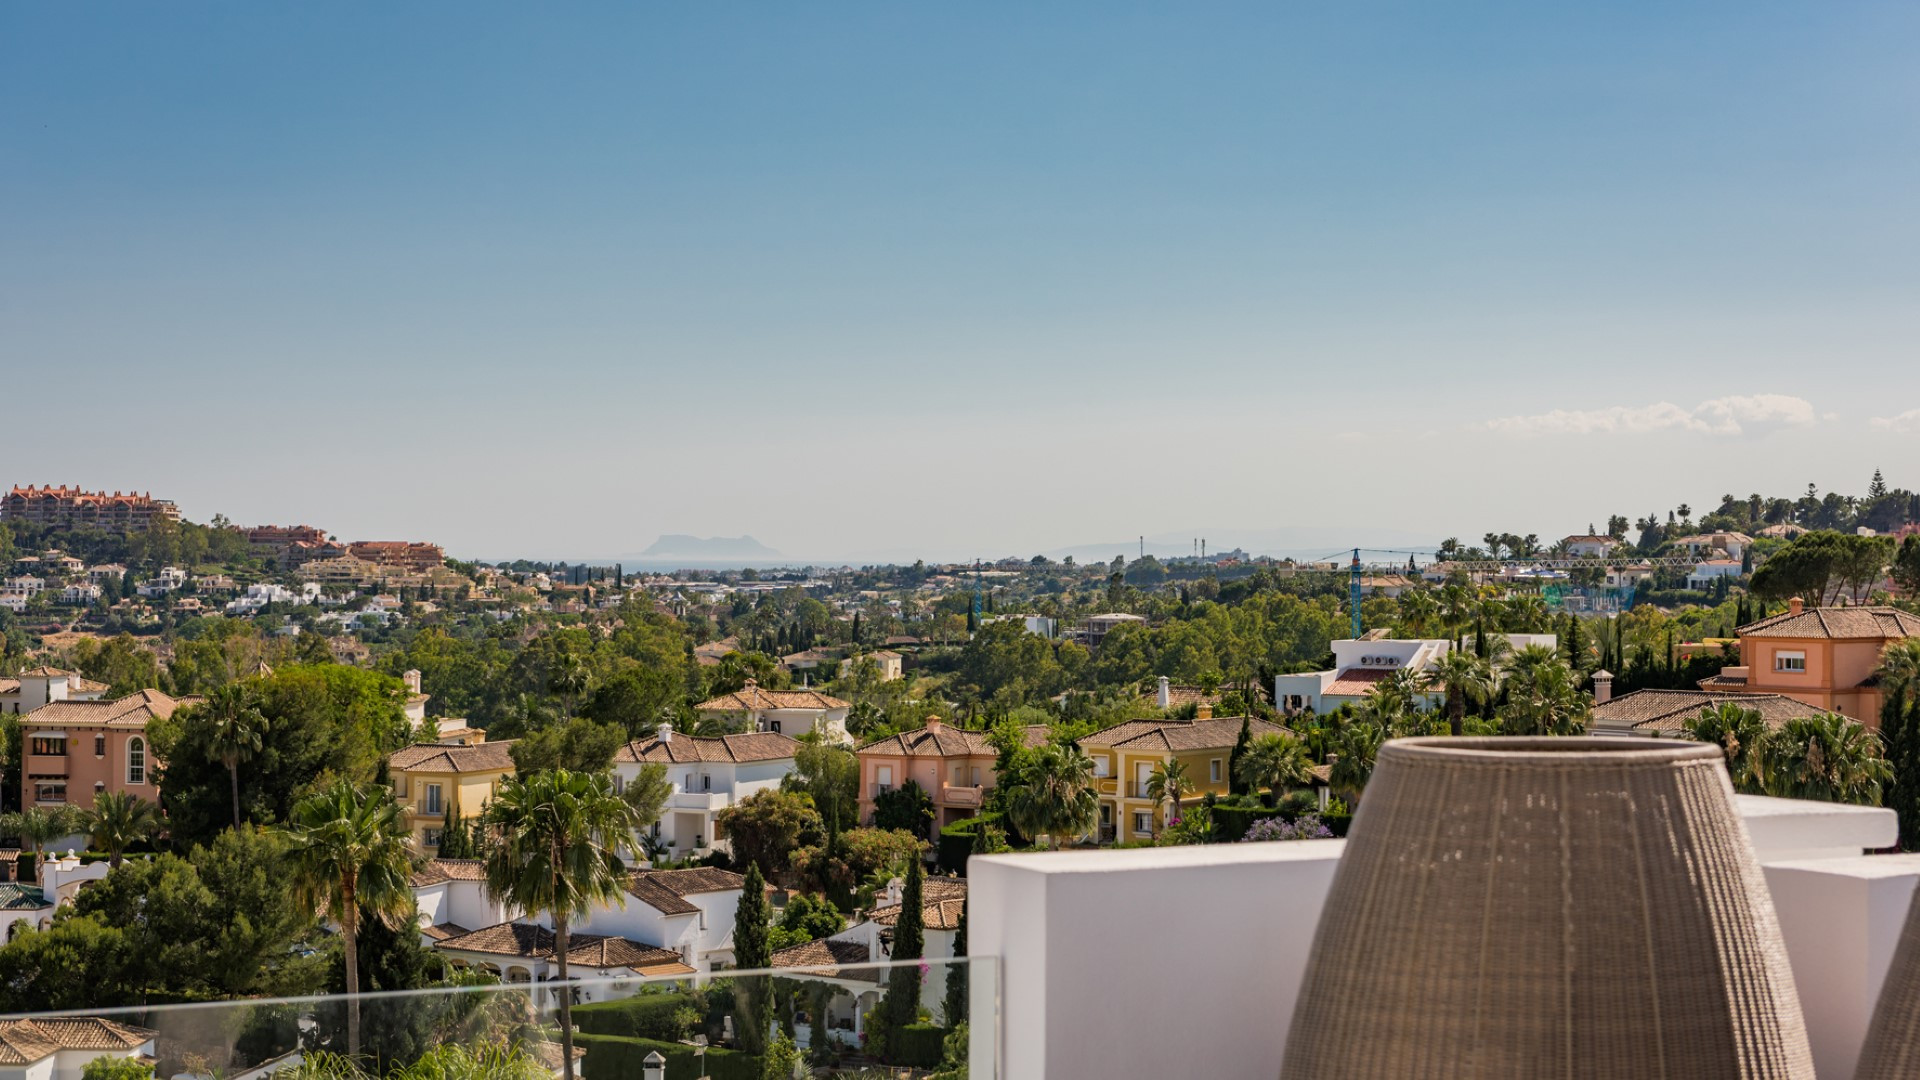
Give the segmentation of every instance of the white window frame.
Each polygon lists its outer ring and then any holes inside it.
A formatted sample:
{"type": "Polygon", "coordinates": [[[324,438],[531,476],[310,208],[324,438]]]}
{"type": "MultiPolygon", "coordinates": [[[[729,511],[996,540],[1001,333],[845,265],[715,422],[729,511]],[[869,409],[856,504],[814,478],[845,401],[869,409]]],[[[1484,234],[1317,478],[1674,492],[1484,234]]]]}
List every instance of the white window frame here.
{"type": "Polygon", "coordinates": [[[878,765],[875,771],[875,784],[877,792],[887,792],[892,790],[893,784],[893,770],[891,765],[878,765]]]}
{"type": "Polygon", "coordinates": [[[1802,673],[1806,672],[1806,655],[1804,651],[1787,651],[1783,650],[1774,652],[1774,670],[1778,672],[1802,673]]]}
{"type": "Polygon", "coordinates": [[[1150,811],[1141,811],[1135,810],[1133,814],[1132,830],[1135,835],[1150,835],[1152,830],[1152,815],[1150,811]]]}
{"type": "Polygon", "coordinates": [[[1110,776],[1110,761],[1105,755],[1095,755],[1093,759],[1094,763],[1094,777],[1103,778],[1110,776]]]}
{"type": "Polygon", "coordinates": [[[126,781],[129,786],[145,786],[147,770],[146,765],[147,749],[143,736],[131,736],[126,745],[126,781]]]}
{"type": "Polygon", "coordinates": [[[1221,782],[1223,770],[1223,763],[1221,758],[1210,759],[1209,765],[1210,783],[1216,783],[1221,782]]]}
{"type": "Polygon", "coordinates": [[[444,809],[443,789],[441,784],[433,783],[427,783],[423,785],[422,798],[422,813],[430,815],[443,813],[444,809]]]}

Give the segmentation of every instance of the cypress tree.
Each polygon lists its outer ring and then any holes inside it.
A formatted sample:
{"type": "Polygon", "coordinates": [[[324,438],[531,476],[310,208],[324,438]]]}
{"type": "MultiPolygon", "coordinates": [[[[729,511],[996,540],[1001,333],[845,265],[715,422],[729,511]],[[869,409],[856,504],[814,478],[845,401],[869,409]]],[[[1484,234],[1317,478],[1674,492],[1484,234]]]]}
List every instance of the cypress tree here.
{"type": "Polygon", "coordinates": [[[1243,716],[1241,728],[1230,754],[1228,765],[1229,789],[1232,795],[1244,795],[1250,793],[1250,786],[1241,780],[1237,764],[1252,742],[1250,727],[1250,717],[1243,716]]]}
{"type": "Polygon", "coordinates": [[[946,978],[946,993],[943,1009],[945,1026],[950,1029],[965,1020],[968,1014],[968,968],[963,958],[967,955],[967,915],[964,905],[957,926],[953,947],[954,962],[948,967],[946,978]]]}
{"type": "MultiPolygon", "coordinates": [[[[924,954],[923,891],[924,873],[920,858],[910,857],[899,916],[895,925],[890,958],[896,962],[920,960],[924,954]]],[[[881,1026],[884,1042],[891,1042],[893,1033],[918,1021],[922,974],[917,964],[904,964],[889,970],[888,988],[880,1006],[881,1026]]]]}
{"type": "MultiPolygon", "coordinates": [[[[736,967],[745,970],[771,967],[770,930],[770,912],[765,892],[765,880],[757,864],[750,863],[745,874],[741,898],[736,909],[734,933],[734,956],[736,967]]],[[[748,1053],[760,1054],[766,1044],[769,1021],[767,1006],[770,996],[769,976],[757,975],[737,978],[733,983],[737,1018],[735,1029],[740,1048],[748,1053]]]]}

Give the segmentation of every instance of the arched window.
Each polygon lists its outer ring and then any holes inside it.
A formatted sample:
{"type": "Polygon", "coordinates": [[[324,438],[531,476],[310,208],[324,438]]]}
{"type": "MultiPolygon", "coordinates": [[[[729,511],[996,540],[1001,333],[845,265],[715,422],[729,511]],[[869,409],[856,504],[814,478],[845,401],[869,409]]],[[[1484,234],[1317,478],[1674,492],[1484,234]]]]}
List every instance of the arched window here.
{"type": "Polygon", "coordinates": [[[145,766],[146,750],[143,738],[134,735],[127,744],[127,781],[129,785],[145,785],[145,766]]]}

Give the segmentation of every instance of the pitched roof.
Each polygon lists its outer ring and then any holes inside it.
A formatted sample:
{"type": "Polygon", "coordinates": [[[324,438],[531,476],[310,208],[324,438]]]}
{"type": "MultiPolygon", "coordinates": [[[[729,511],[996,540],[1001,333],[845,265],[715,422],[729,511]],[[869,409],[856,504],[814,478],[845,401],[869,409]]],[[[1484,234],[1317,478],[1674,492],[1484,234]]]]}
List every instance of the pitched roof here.
{"type": "MultiPolygon", "coordinates": [[[[1189,705],[1218,705],[1224,695],[1220,690],[1209,694],[1202,686],[1178,684],[1168,684],[1168,708],[1179,708],[1189,705]]],[[[1157,686],[1141,695],[1141,700],[1158,707],[1158,690],[1157,686]]]]}
{"type": "Polygon", "coordinates": [[[937,757],[988,755],[996,753],[985,732],[969,730],[940,723],[872,740],[857,747],[855,751],[910,756],[937,757]]]}
{"type": "MultiPolygon", "coordinates": [[[[924,926],[928,929],[956,930],[964,910],[968,891],[966,879],[929,877],[922,882],[922,913],[924,926]]],[[[883,926],[894,926],[902,913],[902,904],[877,905],[870,915],[871,921],[883,926]]]]}
{"type": "Polygon", "coordinates": [[[814,690],[768,690],[760,688],[755,680],[750,679],[740,691],[719,696],[694,706],[697,711],[719,711],[738,712],[782,709],[823,710],[850,708],[849,703],[814,690]]]}
{"type": "Polygon", "coordinates": [[[142,690],[113,701],[63,701],[50,703],[21,716],[22,723],[39,724],[144,728],[149,720],[169,717],[180,705],[190,703],[188,699],[177,700],[157,690],[142,690]]]}
{"type": "Polygon", "coordinates": [[[776,968],[803,967],[821,969],[818,974],[829,975],[838,974],[841,967],[869,963],[870,957],[865,943],[828,938],[804,943],[776,951],[770,956],[770,966],[776,968]]]}
{"type": "MultiPolygon", "coordinates": [[[[46,900],[41,887],[13,882],[0,883],[0,910],[33,910],[53,906],[46,900]]],[[[17,857],[18,852],[10,854],[17,857]]]]}
{"type": "Polygon", "coordinates": [[[450,859],[437,858],[427,860],[412,873],[412,886],[418,888],[456,880],[467,881],[485,881],[485,865],[480,859],[450,859]]]}
{"type": "Polygon", "coordinates": [[[157,1032],[100,1018],[88,1017],[41,1017],[0,1021],[0,1064],[29,1064],[39,1061],[60,1050],[122,1050],[133,1049],[157,1037],[157,1032]]]}
{"type": "MultiPolygon", "coordinates": [[[[1130,750],[1173,752],[1231,748],[1237,741],[1243,717],[1224,717],[1199,720],[1152,720],[1132,721],[1097,731],[1078,740],[1081,746],[1123,748],[1130,750]]],[[[1259,719],[1248,721],[1251,735],[1255,738],[1270,734],[1299,737],[1288,728],[1259,719]]]]}
{"type": "Polygon", "coordinates": [[[637,870],[629,873],[626,892],[666,915],[690,914],[699,911],[698,907],[683,898],[694,894],[742,889],[745,880],[742,875],[714,868],[707,867],[677,870],[637,870]]]}
{"type": "MultiPolygon", "coordinates": [[[[621,938],[576,933],[569,936],[568,962],[600,969],[624,967],[647,973],[692,973],[694,969],[686,966],[679,953],[621,938]]],[[[533,959],[554,959],[555,936],[552,930],[531,923],[507,922],[437,941],[434,948],[533,959]]]]}
{"type": "Polygon", "coordinates": [[[471,932],[468,929],[453,923],[442,923],[420,928],[420,933],[437,941],[463,936],[471,932]]]}
{"type": "Polygon", "coordinates": [[[395,751],[389,758],[389,768],[406,771],[464,773],[510,771],[514,768],[510,750],[516,740],[502,740],[471,745],[445,744],[417,744],[395,751]]]}
{"type": "Polygon", "coordinates": [[[709,737],[675,733],[664,743],[657,737],[630,741],[615,752],[614,762],[686,763],[695,762],[756,762],[793,758],[799,746],[797,741],[780,733],[756,732],[709,737]]]}
{"type": "Polygon", "coordinates": [[[1647,689],[1632,692],[1594,706],[1590,715],[1596,726],[1632,729],[1649,733],[1674,733],[1684,730],[1686,722],[1700,715],[1702,711],[1729,703],[1757,711],[1769,727],[1777,727],[1792,719],[1826,715],[1827,711],[1780,694],[1762,693],[1745,694],[1682,690],[1647,689]]]}
{"type": "Polygon", "coordinates": [[[1895,639],[1920,635],[1920,617],[1891,607],[1851,607],[1821,608],[1805,608],[1799,615],[1791,612],[1769,617],[1737,628],[1736,633],[1742,637],[1829,639],[1895,639]]]}

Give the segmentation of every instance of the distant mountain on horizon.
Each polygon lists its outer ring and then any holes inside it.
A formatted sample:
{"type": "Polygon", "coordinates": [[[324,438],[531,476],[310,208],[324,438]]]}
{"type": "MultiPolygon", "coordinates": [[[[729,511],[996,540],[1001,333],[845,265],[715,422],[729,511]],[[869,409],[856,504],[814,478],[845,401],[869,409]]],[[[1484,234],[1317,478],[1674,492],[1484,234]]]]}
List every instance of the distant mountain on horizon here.
{"type": "Polygon", "coordinates": [[[756,560],[779,559],[781,554],[750,536],[702,538],[684,534],[663,534],[640,555],[644,559],[733,559],[756,560]]]}

